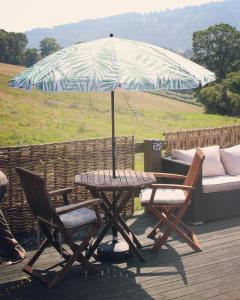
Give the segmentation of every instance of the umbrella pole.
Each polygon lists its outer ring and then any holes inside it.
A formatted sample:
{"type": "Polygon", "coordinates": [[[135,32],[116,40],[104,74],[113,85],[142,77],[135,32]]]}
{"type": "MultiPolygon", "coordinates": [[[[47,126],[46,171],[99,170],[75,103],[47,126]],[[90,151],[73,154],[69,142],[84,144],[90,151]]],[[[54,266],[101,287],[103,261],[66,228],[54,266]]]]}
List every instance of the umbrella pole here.
{"type": "Polygon", "coordinates": [[[113,178],[116,178],[115,163],[115,118],[114,114],[115,110],[114,105],[114,91],[111,91],[111,106],[112,122],[112,166],[113,178]]]}

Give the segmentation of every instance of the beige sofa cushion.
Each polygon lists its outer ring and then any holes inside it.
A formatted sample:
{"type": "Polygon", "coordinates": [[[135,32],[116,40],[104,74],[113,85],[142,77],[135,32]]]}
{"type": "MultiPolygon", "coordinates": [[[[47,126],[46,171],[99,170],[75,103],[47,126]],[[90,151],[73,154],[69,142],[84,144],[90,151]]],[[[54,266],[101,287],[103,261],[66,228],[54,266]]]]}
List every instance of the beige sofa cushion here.
{"type": "Polygon", "coordinates": [[[236,175],[240,175],[240,145],[236,145],[236,146],[230,148],[222,149],[220,151],[220,156],[226,172],[227,174],[235,176],[236,175]]]}
{"type": "Polygon", "coordinates": [[[207,193],[218,192],[233,190],[240,190],[240,175],[236,176],[224,175],[226,176],[221,176],[203,177],[202,179],[202,183],[203,193],[207,193]]]}
{"type": "Polygon", "coordinates": [[[172,149],[172,155],[171,155],[173,159],[175,159],[190,163],[191,163],[195,154],[196,150],[197,149],[180,150],[176,149],[172,149]]]}
{"type": "MultiPolygon", "coordinates": [[[[210,176],[222,176],[226,174],[220,158],[219,146],[209,146],[211,147],[207,147],[201,148],[205,155],[205,159],[203,163],[202,173],[203,177],[210,176]]],[[[192,163],[193,158],[196,151],[195,149],[183,150],[172,149],[172,157],[181,160],[192,163]]]]}

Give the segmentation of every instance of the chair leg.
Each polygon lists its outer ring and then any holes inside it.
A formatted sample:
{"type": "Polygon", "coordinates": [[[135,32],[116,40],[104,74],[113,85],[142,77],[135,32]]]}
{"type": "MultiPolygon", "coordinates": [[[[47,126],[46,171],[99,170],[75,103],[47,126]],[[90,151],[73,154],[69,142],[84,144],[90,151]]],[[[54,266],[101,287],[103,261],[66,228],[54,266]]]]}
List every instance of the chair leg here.
{"type": "Polygon", "coordinates": [[[79,254],[78,255],[77,250],[68,260],[61,270],[59,271],[58,272],[56,276],[54,278],[50,283],[48,286],[50,288],[57,285],[62,279],[64,275],[71,267],[79,254]]]}
{"type": "Polygon", "coordinates": [[[39,248],[32,257],[26,265],[24,266],[23,271],[29,275],[38,279],[45,284],[49,285],[50,281],[50,279],[48,276],[44,276],[37,270],[33,269],[33,266],[35,262],[36,262],[47,246],[49,242],[49,240],[47,237],[42,243],[39,248]]]}
{"type": "MultiPolygon", "coordinates": [[[[200,244],[197,237],[195,233],[182,222],[179,223],[179,224],[183,229],[187,237],[188,236],[194,243],[195,244],[200,248],[200,244]]],[[[200,250],[202,251],[201,248],[200,250]]]]}
{"type": "Polygon", "coordinates": [[[200,247],[200,245],[195,235],[194,234],[194,239],[193,239],[186,235],[187,234],[183,232],[179,227],[172,223],[173,224],[168,223],[170,227],[171,225],[174,232],[175,231],[193,250],[199,251],[202,251],[200,247]]]}
{"type": "Polygon", "coordinates": [[[161,225],[162,225],[162,221],[159,221],[154,227],[152,230],[147,236],[149,239],[154,239],[155,236],[158,229],[160,229],[161,225]]]}
{"type": "Polygon", "coordinates": [[[26,266],[30,266],[32,267],[35,262],[36,262],[47,246],[49,242],[49,240],[47,237],[42,243],[39,248],[34,254],[27,264],[26,266]]]}
{"type": "MultiPolygon", "coordinates": [[[[161,227],[164,223],[160,220],[154,227],[152,231],[147,235],[148,238],[153,239],[154,239],[154,238],[156,235],[157,231],[161,229],[161,227]]],[[[168,209],[163,209],[163,211],[166,211],[166,215],[168,216],[171,215],[174,210],[174,208],[170,208],[168,209]]]]}
{"type": "Polygon", "coordinates": [[[156,251],[160,249],[167,240],[171,234],[172,232],[172,230],[168,229],[166,229],[162,236],[156,240],[153,247],[152,248],[153,251],[156,251]]]}
{"type": "Polygon", "coordinates": [[[176,217],[174,221],[171,221],[167,216],[162,213],[161,213],[156,210],[154,210],[154,214],[160,218],[167,226],[168,227],[164,233],[156,242],[152,249],[156,250],[160,249],[162,245],[166,242],[172,231],[175,231],[190,247],[194,250],[198,251],[202,251],[200,247],[200,245],[195,235],[191,232],[193,239],[186,235],[186,233],[181,230],[178,226],[182,217],[182,211],[179,212],[176,217]]]}

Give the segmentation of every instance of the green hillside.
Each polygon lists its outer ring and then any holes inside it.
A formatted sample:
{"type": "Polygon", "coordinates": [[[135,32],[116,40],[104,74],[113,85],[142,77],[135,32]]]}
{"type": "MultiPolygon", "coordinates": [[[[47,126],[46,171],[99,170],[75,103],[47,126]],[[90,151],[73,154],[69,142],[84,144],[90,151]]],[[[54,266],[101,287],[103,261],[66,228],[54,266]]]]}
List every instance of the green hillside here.
{"type": "MultiPolygon", "coordinates": [[[[10,88],[7,84],[9,79],[22,70],[22,68],[4,64],[0,64],[0,146],[13,145],[17,145],[37,143],[103,137],[111,136],[110,94],[106,93],[44,93],[36,90],[28,91],[10,88]]],[[[145,93],[120,91],[116,93],[116,135],[134,135],[139,142],[145,138],[157,138],[161,137],[163,132],[173,130],[178,130],[190,128],[211,127],[220,126],[237,123],[240,119],[227,117],[203,114],[202,108],[189,104],[173,100],[156,95],[145,93]]]]}

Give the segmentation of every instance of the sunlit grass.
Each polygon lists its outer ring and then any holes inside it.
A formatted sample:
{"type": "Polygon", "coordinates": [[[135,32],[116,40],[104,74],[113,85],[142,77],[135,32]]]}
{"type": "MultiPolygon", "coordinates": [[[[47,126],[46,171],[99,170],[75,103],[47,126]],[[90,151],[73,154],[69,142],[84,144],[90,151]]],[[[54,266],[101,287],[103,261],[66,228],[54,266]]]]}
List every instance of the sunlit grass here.
{"type": "MultiPolygon", "coordinates": [[[[8,65],[0,64],[0,146],[17,145],[92,138],[107,137],[111,135],[110,93],[46,93],[34,90],[28,91],[10,88],[7,85],[8,80],[15,74],[21,70],[21,68],[8,65]]],[[[213,115],[206,115],[202,113],[202,108],[148,93],[118,91],[115,98],[116,106],[116,135],[134,135],[136,141],[141,141],[145,138],[161,138],[164,131],[179,130],[190,128],[213,127],[237,123],[240,119],[213,115]]],[[[140,165],[138,159],[136,164],[140,165]]]]}

